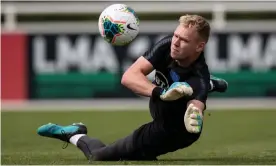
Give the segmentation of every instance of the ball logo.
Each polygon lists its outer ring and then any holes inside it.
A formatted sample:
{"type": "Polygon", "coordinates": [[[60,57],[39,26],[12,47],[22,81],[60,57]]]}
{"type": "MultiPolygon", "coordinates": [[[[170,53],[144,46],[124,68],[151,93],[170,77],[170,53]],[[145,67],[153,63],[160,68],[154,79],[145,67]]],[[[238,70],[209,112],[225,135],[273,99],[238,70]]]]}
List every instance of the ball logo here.
{"type": "Polygon", "coordinates": [[[169,88],[169,84],[167,79],[164,75],[164,74],[159,71],[156,71],[155,77],[155,81],[156,85],[160,87],[165,89],[169,88]]]}
{"type": "Polygon", "coordinates": [[[135,29],[132,27],[131,28],[131,24],[127,24],[127,28],[131,30],[137,30],[135,29]]]}

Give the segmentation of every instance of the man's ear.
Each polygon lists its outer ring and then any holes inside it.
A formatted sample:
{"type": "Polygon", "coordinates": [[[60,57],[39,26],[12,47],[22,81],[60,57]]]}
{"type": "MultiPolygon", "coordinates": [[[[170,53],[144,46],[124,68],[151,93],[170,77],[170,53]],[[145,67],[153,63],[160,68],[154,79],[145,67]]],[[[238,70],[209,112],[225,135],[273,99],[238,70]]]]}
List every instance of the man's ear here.
{"type": "Polygon", "coordinates": [[[200,42],[197,47],[196,50],[196,52],[202,52],[203,51],[206,44],[205,42],[200,42]]]}

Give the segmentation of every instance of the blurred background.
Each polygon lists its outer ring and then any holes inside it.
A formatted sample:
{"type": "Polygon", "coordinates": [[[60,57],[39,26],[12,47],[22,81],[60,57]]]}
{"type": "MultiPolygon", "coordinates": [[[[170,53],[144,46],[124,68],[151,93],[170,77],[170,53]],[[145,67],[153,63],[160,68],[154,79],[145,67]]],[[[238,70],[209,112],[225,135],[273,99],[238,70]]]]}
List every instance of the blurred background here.
{"type": "MultiPolygon", "coordinates": [[[[152,120],[148,108],[148,99],[136,95],[121,85],[121,77],[124,71],[140,56],[158,40],[163,36],[172,33],[176,27],[180,16],[186,14],[199,14],[208,19],[212,27],[212,34],[205,51],[206,60],[213,75],[226,79],[230,83],[227,93],[211,93],[207,103],[207,112],[204,118],[204,129],[201,138],[192,146],[186,149],[164,155],[160,157],[164,161],[148,162],[115,162],[115,164],[176,164],[180,165],[217,164],[246,164],[276,164],[275,126],[276,106],[276,2],[224,1],[189,1],[173,2],[167,1],[153,2],[116,1],[111,2],[99,1],[70,1],[65,2],[52,0],[41,2],[37,0],[25,2],[1,1],[1,127],[1,163],[16,165],[34,165],[59,164],[71,165],[88,164],[83,155],[75,146],[70,146],[64,150],[60,141],[40,137],[36,132],[38,127],[49,122],[66,125],[76,122],[81,122],[87,125],[89,136],[98,138],[106,143],[110,143],[119,138],[124,137],[143,124],[152,120]],[[99,34],[97,21],[102,10],[113,3],[123,3],[128,5],[136,11],[140,19],[140,34],[131,44],[121,47],[113,47],[102,39],[99,34]]],[[[154,72],[148,76],[149,80],[154,78],[154,72]]]]}
{"type": "MultiPolygon", "coordinates": [[[[46,2],[32,1],[26,2],[2,1],[1,8],[1,67],[2,109],[27,108],[35,106],[39,108],[59,107],[78,108],[82,107],[93,108],[113,108],[140,107],[147,108],[147,100],[134,94],[120,84],[121,75],[131,64],[159,39],[163,36],[173,32],[178,23],[178,18],[184,14],[200,14],[209,20],[212,27],[212,35],[205,51],[208,65],[212,74],[225,79],[229,82],[229,91],[223,94],[215,93],[210,95],[209,107],[246,107],[276,107],[276,2],[246,1],[240,2],[220,1],[186,1],[176,2],[162,1],[158,2],[152,1],[148,2],[118,1],[109,2],[101,1],[77,2],[79,1],[63,2],[54,0],[46,2]],[[136,11],[140,19],[140,34],[131,44],[121,47],[114,47],[104,41],[99,35],[97,21],[102,10],[113,3],[123,3],[128,5],[136,11]]],[[[147,77],[153,80],[154,72],[147,77]]]]}

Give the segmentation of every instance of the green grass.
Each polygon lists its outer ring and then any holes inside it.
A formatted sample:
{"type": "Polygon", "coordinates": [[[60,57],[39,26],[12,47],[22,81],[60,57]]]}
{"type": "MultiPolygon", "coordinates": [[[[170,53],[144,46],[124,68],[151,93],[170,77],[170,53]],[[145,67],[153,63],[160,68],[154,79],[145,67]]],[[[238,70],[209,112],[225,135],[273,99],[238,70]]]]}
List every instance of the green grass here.
{"type": "MultiPolygon", "coordinates": [[[[48,122],[64,124],[69,124],[73,122],[84,122],[88,127],[89,136],[97,137],[106,143],[110,143],[117,139],[125,136],[144,123],[151,120],[149,113],[136,111],[130,112],[100,112],[92,111],[90,112],[2,112],[2,130],[2,155],[2,164],[35,164],[39,165],[58,164],[89,164],[83,155],[74,145],[69,145],[66,149],[62,149],[63,142],[53,139],[40,137],[36,133],[37,127],[48,122]]],[[[269,111],[260,110],[256,111],[231,111],[211,112],[211,117],[206,114],[204,130],[202,136],[198,142],[188,148],[164,155],[159,157],[159,161],[151,162],[132,161],[108,162],[95,162],[91,164],[276,164],[276,111],[269,111]]]]}

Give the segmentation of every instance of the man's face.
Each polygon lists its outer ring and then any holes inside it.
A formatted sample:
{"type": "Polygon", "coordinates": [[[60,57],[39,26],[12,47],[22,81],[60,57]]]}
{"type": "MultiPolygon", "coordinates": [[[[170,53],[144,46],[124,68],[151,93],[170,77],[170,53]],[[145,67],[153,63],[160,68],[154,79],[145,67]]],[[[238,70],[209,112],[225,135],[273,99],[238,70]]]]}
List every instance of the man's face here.
{"type": "Polygon", "coordinates": [[[196,53],[200,52],[203,50],[204,44],[200,39],[198,34],[195,28],[193,27],[184,27],[183,25],[179,25],[174,32],[174,35],[172,39],[171,48],[171,57],[176,60],[183,60],[191,56],[195,56],[197,55],[196,53]]]}

